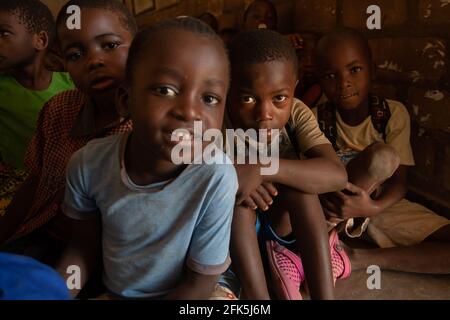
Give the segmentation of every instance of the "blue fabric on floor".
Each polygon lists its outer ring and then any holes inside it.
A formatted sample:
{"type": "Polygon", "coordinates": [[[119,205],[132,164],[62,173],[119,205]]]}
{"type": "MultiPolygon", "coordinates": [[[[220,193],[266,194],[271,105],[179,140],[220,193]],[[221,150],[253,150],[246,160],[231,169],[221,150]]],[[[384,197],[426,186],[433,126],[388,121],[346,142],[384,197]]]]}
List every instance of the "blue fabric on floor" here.
{"type": "Polygon", "coordinates": [[[28,257],[4,253],[0,253],[0,300],[67,300],[71,299],[69,292],[63,279],[57,272],[48,266],[28,257]]]}

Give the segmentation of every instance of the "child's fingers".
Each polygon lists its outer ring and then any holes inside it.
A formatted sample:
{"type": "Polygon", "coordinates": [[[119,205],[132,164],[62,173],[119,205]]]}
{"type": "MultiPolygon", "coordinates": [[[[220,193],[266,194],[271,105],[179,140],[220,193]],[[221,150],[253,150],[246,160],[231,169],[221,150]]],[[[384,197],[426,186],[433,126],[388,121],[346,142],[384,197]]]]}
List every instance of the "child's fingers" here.
{"type": "Polygon", "coordinates": [[[251,197],[254,202],[258,208],[264,211],[267,211],[269,208],[268,204],[267,204],[259,194],[257,191],[254,191],[251,195],[251,197]]]}
{"type": "Polygon", "coordinates": [[[340,191],[338,191],[334,194],[336,194],[336,196],[340,198],[341,202],[345,202],[345,201],[349,196],[340,191]]]}
{"type": "Polygon", "coordinates": [[[331,203],[337,207],[342,205],[344,203],[344,199],[343,196],[347,196],[341,192],[334,192],[326,195],[325,200],[331,203]]]}
{"type": "Polygon", "coordinates": [[[362,194],[363,190],[359,187],[349,182],[348,182],[345,189],[355,194],[359,194],[358,195],[362,194]]]}
{"type": "Polygon", "coordinates": [[[325,212],[326,210],[328,213],[327,215],[334,217],[338,217],[338,213],[337,215],[338,210],[338,206],[332,202],[327,199],[323,199],[322,202],[321,202],[325,212]]]}
{"type": "Polygon", "coordinates": [[[244,201],[248,198],[248,196],[241,192],[238,192],[237,196],[236,194],[236,205],[242,205],[244,201]]]}
{"type": "Polygon", "coordinates": [[[270,206],[273,202],[273,200],[271,196],[264,186],[263,187],[262,185],[257,188],[257,191],[262,198],[266,204],[270,206]]]}
{"type": "Polygon", "coordinates": [[[274,185],[270,182],[266,182],[266,181],[262,183],[262,184],[270,194],[270,195],[275,196],[279,195],[278,194],[278,192],[274,185]]]}
{"type": "Polygon", "coordinates": [[[242,206],[244,206],[253,210],[256,210],[258,207],[255,203],[252,198],[249,197],[247,198],[242,202],[242,206]]]}
{"type": "Polygon", "coordinates": [[[329,210],[325,208],[323,208],[324,213],[326,217],[326,218],[330,219],[328,218],[339,218],[339,217],[336,213],[329,210]]]}

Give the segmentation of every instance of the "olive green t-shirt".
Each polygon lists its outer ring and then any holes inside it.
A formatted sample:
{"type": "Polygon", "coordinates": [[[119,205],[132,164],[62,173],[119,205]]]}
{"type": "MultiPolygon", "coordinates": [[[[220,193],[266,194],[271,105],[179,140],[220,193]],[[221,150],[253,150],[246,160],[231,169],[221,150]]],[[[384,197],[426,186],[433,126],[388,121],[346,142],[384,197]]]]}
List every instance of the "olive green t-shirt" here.
{"type": "Polygon", "coordinates": [[[15,168],[23,168],[23,160],[26,149],[35,131],[37,119],[40,111],[45,103],[57,94],[63,91],[73,89],[74,85],[70,77],[67,73],[55,72],[52,77],[52,81],[47,89],[38,91],[25,88],[10,75],[0,74],[0,159],[5,163],[15,168]]]}

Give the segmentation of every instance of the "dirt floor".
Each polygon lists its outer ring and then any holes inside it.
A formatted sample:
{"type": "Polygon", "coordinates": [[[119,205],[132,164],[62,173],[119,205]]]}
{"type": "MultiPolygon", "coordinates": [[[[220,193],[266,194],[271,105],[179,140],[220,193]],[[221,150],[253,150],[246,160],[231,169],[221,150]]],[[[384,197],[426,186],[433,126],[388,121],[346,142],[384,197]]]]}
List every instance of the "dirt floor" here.
{"type": "Polygon", "coordinates": [[[450,300],[450,275],[426,275],[387,271],[381,271],[381,284],[380,289],[369,290],[367,287],[367,279],[371,276],[364,270],[359,270],[352,273],[349,279],[339,280],[336,284],[336,299],[347,300],[359,299],[366,300],[450,300]]]}

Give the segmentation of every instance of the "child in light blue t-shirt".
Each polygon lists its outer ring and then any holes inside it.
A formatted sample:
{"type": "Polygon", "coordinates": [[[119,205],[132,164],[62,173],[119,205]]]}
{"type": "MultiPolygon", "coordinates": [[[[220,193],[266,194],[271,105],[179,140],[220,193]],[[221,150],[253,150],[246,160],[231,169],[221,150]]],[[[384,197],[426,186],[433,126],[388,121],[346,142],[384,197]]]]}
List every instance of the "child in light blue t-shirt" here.
{"type": "Polygon", "coordinates": [[[75,229],[73,239],[63,254],[58,269],[68,279],[67,266],[76,265],[81,267],[82,283],[86,282],[90,272],[99,260],[101,242],[103,254],[103,282],[110,292],[121,297],[135,298],[207,299],[211,294],[219,276],[230,265],[229,246],[231,223],[238,178],[231,162],[218,148],[210,162],[225,164],[176,164],[171,157],[175,146],[184,145],[183,153],[194,149],[194,121],[201,121],[203,130],[221,128],[229,79],[229,64],[224,46],[220,39],[208,26],[194,18],[177,18],[160,23],[138,34],[130,48],[126,84],[118,93],[119,109],[124,117],[129,115],[133,121],[133,132],[92,141],[73,156],[68,166],[64,211],[70,217],[82,220],[75,229]],[[186,129],[179,143],[172,140],[175,129],[186,129]]]}

